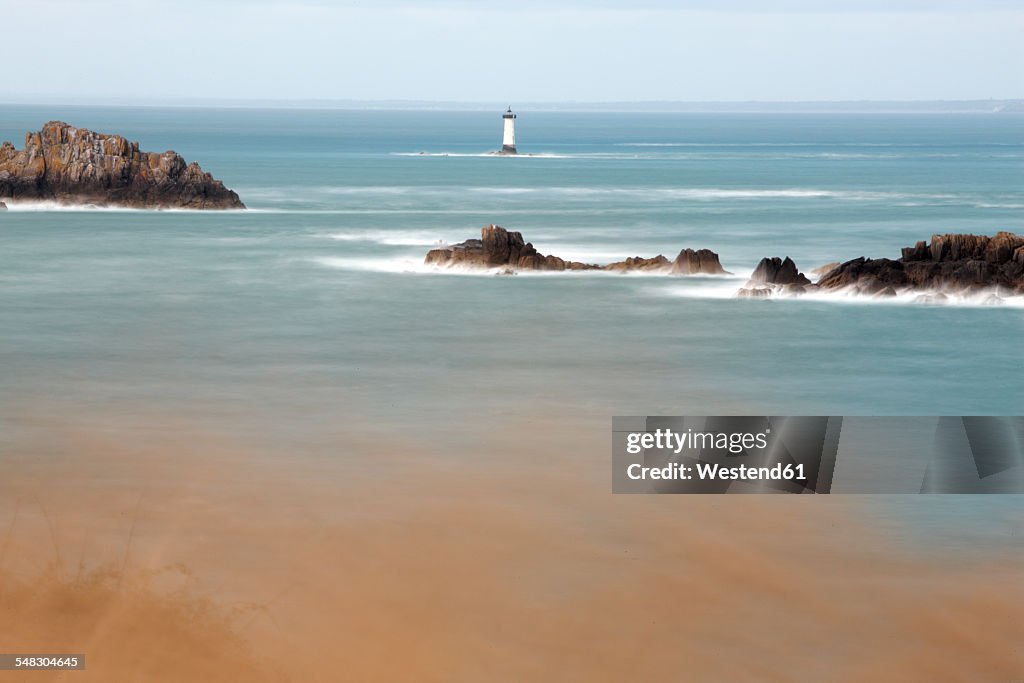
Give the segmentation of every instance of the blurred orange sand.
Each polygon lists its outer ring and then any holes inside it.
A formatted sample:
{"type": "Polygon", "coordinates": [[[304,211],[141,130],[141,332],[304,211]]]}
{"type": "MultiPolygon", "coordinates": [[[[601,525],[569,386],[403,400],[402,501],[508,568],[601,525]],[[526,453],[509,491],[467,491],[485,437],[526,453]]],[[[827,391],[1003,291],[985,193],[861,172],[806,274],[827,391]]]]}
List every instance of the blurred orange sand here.
{"type": "Polygon", "coordinates": [[[609,447],[604,433],[571,448],[555,448],[544,424],[537,425],[547,440],[530,445],[510,430],[479,441],[472,453],[433,452],[421,443],[340,437],[335,458],[254,450],[182,425],[163,426],[142,440],[112,431],[51,427],[56,453],[43,458],[30,452],[5,456],[0,491],[0,652],[85,653],[86,671],[0,673],[0,681],[639,681],[958,681],[1011,683],[1024,680],[1024,571],[1016,548],[974,559],[907,549],[873,528],[868,499],[836,496],[613,496],[610,492],[609,447]]]}

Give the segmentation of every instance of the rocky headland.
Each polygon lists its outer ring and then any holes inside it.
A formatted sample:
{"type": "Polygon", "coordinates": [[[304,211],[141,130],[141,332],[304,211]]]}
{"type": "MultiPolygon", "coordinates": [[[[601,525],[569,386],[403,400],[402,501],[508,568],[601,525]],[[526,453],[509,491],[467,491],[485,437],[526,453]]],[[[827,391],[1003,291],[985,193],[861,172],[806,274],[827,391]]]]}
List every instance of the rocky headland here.
{"type": "Polygon", "coordinates": [[[237,195],[194,162],[189,164],[178,154],[172,151],[158,153],[139,151],[139,144],[118,135],[110,135],[77,128],[63,122],[50,121],[39,131],[26,134],[24,149],[18,151],[10,141],[0,145],[0,200],[46,200],[72,204],[90,204],[144,208],[244,209],[244,205],[237,195]]]}
{"type": "Polygon", "coordinates": [[[605,265],[590,264],[539,253],[531,243],[525,241],[520,233],[511,231],[496,225],[489,225],[481,229],[481,239],[470,239],[454,245],[436,248],[429,251],[425,258],[425,264],[443,267],[460,267],[472,269],[497,269],[501,272],[513,273],[517,271],[579,271],[644,272],[684,275],[705,274],[727,274],[720,264],[718,255],[707,249],[695,250],[683,249],[673,261],[663,255],[647,258],[638,256],[605,265]]]}

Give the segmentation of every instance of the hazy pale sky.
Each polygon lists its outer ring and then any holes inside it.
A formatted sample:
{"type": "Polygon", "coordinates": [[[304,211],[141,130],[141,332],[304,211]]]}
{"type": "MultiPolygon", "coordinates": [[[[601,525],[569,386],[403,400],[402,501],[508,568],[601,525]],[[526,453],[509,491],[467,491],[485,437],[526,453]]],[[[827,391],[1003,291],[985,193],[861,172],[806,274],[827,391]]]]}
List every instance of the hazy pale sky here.
{"type": "Polygon", "coordinates": [[[613,0],[399,0],[330,2],[326,0],[0,0],[1,54],[7,67],[0,83],[0,100],[133,98],[308,99],[396,99],[486,101],[815,100],[1024,98],[1024,0],[718,0],[617,2],[613,0]]]}

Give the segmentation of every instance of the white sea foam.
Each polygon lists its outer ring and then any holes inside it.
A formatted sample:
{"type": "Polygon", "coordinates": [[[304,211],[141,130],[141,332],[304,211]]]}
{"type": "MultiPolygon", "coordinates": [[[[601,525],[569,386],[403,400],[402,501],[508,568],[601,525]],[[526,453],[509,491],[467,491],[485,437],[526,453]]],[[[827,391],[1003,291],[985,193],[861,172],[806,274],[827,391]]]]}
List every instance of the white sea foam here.
{"type": "Polygon", "coordinates": [[[499,188],[479,187],[470,189],[475,192],[502,194],[550,194],[570,196],[606,195],[655,199],[684,199],[702,201],[721,199],[836,199],[861,201],[903,199],[952,199],[957,196],[948,194],[920,193],[915,194],[885,191],[861,190],[837,190],[801,187],[772,189],[756,188],[688,188],[664,187],[660,188],[644,187],[561,187],[535,188],[499,188]]]}
{"type": "MultiPolygon", "coordinates": [[[[782,142],[709,142],[654,141],[656,142],[626,142],[614,143],[614,146],[633,147],[820,147],[883,148],[895,147],[904,148],[920,148],[935,147],[938,145],[927,143],[917,143],[901,142],[897,143],[879,142],[798,142],[794,141],[782,142]]],[[[978,147],[1021,147],[1022,143],[996,142],[979,142],[972,145],[978,147]]]]}
{"type": "Polygon", "coordinates": [[[430,267],[424,264],[422,257],[367,258],[349,257],[316,257],[310,260],[317,265],[329,268],[350,271],[394,273],[421,273],[430,272],[430,267]]]}
{"type": "MultiPolygon", "coordinates": [[[[466,233],[448,240],[438,238],[437,231],[367,230],[353,230],[326,234],[321,236],[337,241],[349,243],[362,242],[397,247],[416,247],[433,248],[444,247],[464,241],[468,236],[477,237],[479,233],[466,233]]],[[[534,231],[531,235],[531,241],[536,244],[546,245],[545,250],[556,254],[566,260],[590,263],[608,263],[623,260],[627,257],[622,250],[599,249],[583,244],[559,243],[557,236],[534,231]]],[[[675,252],[665,254],[671,257],[675,252]]]]}
{"type": "Polygon", "coordinates": [[[1024,209],[1024,204],[1020,203],[978,203],[974,205],[978,208],[988,208],[1011,209],[1024,209]]]}
{"type": "Polygon", "coordinates": [[[483,188],[472,188],[478,192],[555,194],[569,196],[606,195],[652,199],[681,199],[703,201],[722,199],[833,199],[863,201],[901,199],[952,199],[956,195],[942,194],[913,194],[885,191],[861,190],[838,190],[800,187],[771,189],[767,188],[711,188],[689,187],[561,187],[539,188],[483,188]]]}
{"type": "Polygon", "coordinates": [[[991,292],[968,294],[944,293],[944,299],[933,298],[941,293],[936,291],[906,290],[889,297],[877,297],[859,294],[847,289],[829,291],[820,290],[801,295],[785,298],[804,299],[809,301],[838,302],[860,304],[970,307],[999,307],[1024,308],[1024,296],[998,296],[991,292]]]}
{"type": "Polygon", "coordinates": [[[665,286],[648,288],[647,293],[654,296],[695,299],[734,299],[761,303],[774,301],[797,302],[819,302],[839,304],[895,306],[903,305],[978,308],[1001,307],[1024,309],[1024,296],[997,297],[989,292],[962,295],[945,293],[943,298],[934,298],[939,292],[915,290],[902,291],[891,297],[876,297],[857,293],[849,289],[819,290],[801,294],[785,294],[773,293],[771,297],[757,298],[737,297],[738,288],[735,284],[697,287],[683,282],[674,282],[665,286]]]}
{"type": "MultiPolygon", "coordinates": [[[[505,269],[500,267],[485,269],[470,267],[426,265],[421,254],[387,258],[361,257],[315,257],[310,261],[322,267],[347,271],[372,272],[411,275],[447,275],[465,277],[494,277],[504,275],[505,269]]],[[[602,271],[595,271],[516,271],[515,277],[567,277],[614,276],[618,274],[602,271]]]]}
{"type": "MultiPolygon", "coordinates": [[[[485,269],[473,267],[425,265],[422,254],[389,257],[316,257],[310,260],[318,265],[339,270],[404,274],[454,275],[476,277],[492,277],[506,274],[507,269],[503,267],[485,269]]],[[[675,276],[663,271],[639,271],[575,270],[553,271],[517,270],[514,276],[551,278],[564,277],[576,278],[585,277],[600,277],[604,278],[687,281],[692,284],[709,288],[717,288],[733,293],[747,278],[734,275],[709,275],[675,276]]],[[[624,260],[620,254],[613,259],[608,259],[602,262],[624,260]]]]}
{"type": "Polygon", "coordinates": [[[334,197],[344,197],[368,202],[378,198],[385,206],[367,206],[291,208],[286,206],[258,207],[250,210],[264,211],[326,213],[338,212],[421,213],[479,213],[480,210],[418,207],[424,198],[441,202],[464,203],[468,197],[490,198],[550,198],[565,201],[594,198],[635,199],[645,201],[690,201],[703,204],[717,201],[780,200],[892,201],[953,202],[975,203],[981,198],[947,193],[905,192],[865,189],[834,189],[810,187],[762,188],[611,186],[466,186],[418,185],[374,186],[343,185],[301,187],[255,188],[251,194],[272,203],[291,203],[305,201],[322,202],[334,197]],[[399,206],[391,206],[400,200],[399,206]]]}
{"type": "Polygon", "coordinates": [[[615,146],[625,147],[654,148],[685,148],[692,147],[705,148],[728,147],[734,148],[757,147],[806,147],[815,146],[819,143],[797,142],[778,143],[758,142],[728,143],[720,142],[707,142],[703,143],[691,142],[632,142],[628,143],[615,143],[615,146]]]}
{"type": "MultiPolygon", "coordinates": [[[[483,217],[488,220],[494,216],[494,208],[481,207],[477,209],[379,209],[369,208],[347,209],[297,209],[275,208],[251,208],[247,211],[253,213],[311,215],[464,215],[483,217]]],[[[618,214],[635,215],[637,211],[633,208],[579,208],[575,209],[553,208],[512,208],[500,207],[500,215],[528,215],[532,216],[549,215],[557,216],[566,215],[585,215],[589,216],[607,214],[611,215],[618,214]]],[[[536,232],[531,230],[531,235],[536,232]]]]}
{"type": "Polygon", "coordinates": [[[248,209],[198,209],[174,207],[162,208],[129,207],[84,203],[78,204],[61,202],[50,200],[30,200],[32,201],[4,199],[9,211],[14,212],[97,212],[120,213],[202,213],[206,214],[215,213],[240,214],[252,210],[248,209]]]}
{"type": "MultiPolygon", "coordinates": [[[[766,156],[762,153],[744,153],[739,146],[725,146],[731,151],[727,153],[710,149],[705,145],[683,146],[667,145],[661,146],[651,145],[644,148],[638,147],[636,152],[552,152],[522,153],[515,155],[500,155],[492,153],[424,152],[392,152],[390,156],[441,158],[445,157],[460,158],[544,159],[593,160],[741,160],[779,160],[797,158],[811,158],[830,154],[842,158],[880,158],[883,154],[851,153],[839,153],[779,152],[772,156],[766,156]],[[653,151],[646,152],[638,151],[646,148],[653,151]],[[688,148],[693,151],[674,151],[688,148]]],[[[895,158],[905,156],[900,154],[888,153],[885,158],[895,158]]]]}
{"type": "Polygon", "coordinates": [[[700,200],[719,199],[745,199],[776,198],[815,199],[826,198],[861,200],[910,199],[955,199],[958,195],[937,193],[909,193],[869,190],[843,190],[801,187],[781,188],[655,187],[550,186],[546,187],[512,186],[326,186],[303,189],[307,191],[338,195],[370,196],[397,195],[458,196],[468,194],[510,196],[541,195],[574,196],[608,195],[649,198],[675,198],[700,200]]]}
{"type": "Polygon", "coordinates": [[[454,152],[392,152],[391,156],[416,157],[437,157],[488,158],[511,159],[535,159],[570,158],[576,155],[541,152],[536,153],[500,154],[493,152],[467,153],[454,152]]]}
{"type": "Polygon", "coordinates": [[[438,239],[436,232],[425,231],[353,230],[333,233],[326,235],[330,239],[345,242],[367,242],[390,246],[444,246],[448,243],[438,239]]]}

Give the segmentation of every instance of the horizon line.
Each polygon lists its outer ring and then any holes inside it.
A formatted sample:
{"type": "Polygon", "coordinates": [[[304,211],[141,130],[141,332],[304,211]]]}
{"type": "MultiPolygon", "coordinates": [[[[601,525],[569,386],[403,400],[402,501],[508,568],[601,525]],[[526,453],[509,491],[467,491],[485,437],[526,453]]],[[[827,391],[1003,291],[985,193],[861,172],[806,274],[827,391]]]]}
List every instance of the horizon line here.
{"type": "MultiPolygon", "coordinates": [[[[852,112],[868,112],[870,108],[916,112],[1024,112],[1024,98],[990,98],[981,99],[919,99],[897,100],[876,99],[722,100],[682,100],[662,99],[640,100],[524,100],[513,108],[543,111],[667,112],[694,110],[710,113],[725,113],[731,111],[757,111],[758,107],[783,113],[788,107],[841,113],[844,106],[852,112]]],[[[142,108],[163,107],[184,107],[293,109],[306,107],[314,109],[397,110],[405,109],[448,110],[489,110],[496,107],[504,110],[508,103],[507,98],[499,105],[497,100],[429,100],[410,98],[364,99],[350,98],[219,98],[197,97],[141,98],[83,98],[71,99],[60,96],[35,95],[0,99],[0,106],[80,106],[142,108]]]]}

